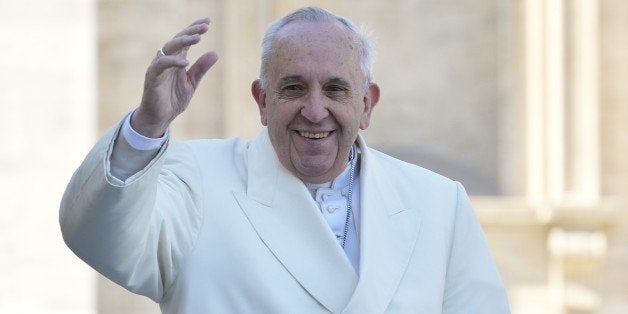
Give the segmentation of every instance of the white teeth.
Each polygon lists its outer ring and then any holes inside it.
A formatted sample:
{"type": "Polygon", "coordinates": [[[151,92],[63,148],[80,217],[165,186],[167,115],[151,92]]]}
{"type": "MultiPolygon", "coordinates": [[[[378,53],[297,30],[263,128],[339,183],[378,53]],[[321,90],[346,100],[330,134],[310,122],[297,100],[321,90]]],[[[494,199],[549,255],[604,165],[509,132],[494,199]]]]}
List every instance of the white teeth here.
{"type": "Polygon", "coordinates": [[[313,139],[317,139],[324,138],[328,136],[330,132],[313,132],[299,131],[300,135],[307,138],[313,139]]]}

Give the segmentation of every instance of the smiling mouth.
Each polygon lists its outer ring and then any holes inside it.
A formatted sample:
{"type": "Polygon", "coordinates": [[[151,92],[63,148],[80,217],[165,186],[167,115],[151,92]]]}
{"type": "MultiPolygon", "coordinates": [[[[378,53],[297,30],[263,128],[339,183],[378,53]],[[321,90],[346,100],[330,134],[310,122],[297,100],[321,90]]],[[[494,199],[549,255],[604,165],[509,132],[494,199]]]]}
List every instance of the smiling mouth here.
{"type": "Polygon", "coordinates": [[[303,137],[310,139],[320,139],[325,138],[332,132],[327,131],[325,132],[312,132],[302,131],[298,131],[299,134],[303,137]]]}

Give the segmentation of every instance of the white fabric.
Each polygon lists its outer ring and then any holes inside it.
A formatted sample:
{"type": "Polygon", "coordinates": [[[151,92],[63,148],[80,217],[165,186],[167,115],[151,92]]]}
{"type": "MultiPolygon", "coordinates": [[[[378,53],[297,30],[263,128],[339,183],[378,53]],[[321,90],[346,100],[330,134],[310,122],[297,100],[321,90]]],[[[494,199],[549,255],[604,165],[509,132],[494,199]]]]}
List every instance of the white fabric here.
{"type": "MultiPolygon", "coordinates": [[[[113,176],[123,181],[147,165],[150,160],[155,156],[156,152],[165,142],[169,134],[168,130],[163,137],[157,139],[145,137],[135,131],[130,123],[133,112],[130,112],[124,119],[121,131],[122,136],[130,146],[139,151],[133,151],[125,148],[123,139],[120,145],[116,145],[112,153],[111,164],[111,171],[113,176]]],[[[332,231],[336,236],[340,245],[343,241],[341,237],[344,233],[344,228],[347,209],[348,184],[350,167],[348,165],[344,172],[332,182],[327,182],[327,188],[319,185],[311,191],[313,196],[332,231]],[[332,208],[340,210],[331,211],[332,208]]],[[[352,213],[345,243],[344,251],[357,273],[359,272],[359,240],[358,236],[359,214],[359,172],[354,179],[354,190],[352,197],[352,213]]],[[[356,171],[359,171],[359,161],[356,166],[356,171]]]]}
{"type": "Polygon", "coordinates": [[[159,138],[152,138],[144,136],[140,134],[132,128],[130,122],[135,110],[125,116],[121,131],[121,132],[124,137],[131,146],[137,150],[158,150],[164,144],[166,140],[169,136],[169,130],[167,130],[163,136],[159,138]]]}
{"type": "MultiPolygon", "coordinates": [[[[342,245],[347,212],[348,208],[348,200],[350,175],[349,174],[351,167],[347,165],[347,168],[333,181],[322,184],[305,184],[310,192],[340,245],[342,245]]],[[[359,273],[359,235],[360,199],[359,190],[360,192],[359,159],[355,166],[355,174],[352,195],[352,205],[344,251],[357,273],[359,273]]]]}
{"type": "Polygon", "coordinates": [[[111,156],[118,129],[114,129],[96,144],[70,182],[61,202],[60,221],[64,240],[77,255],[108,278],[132,291],[149,297],[159,303],[164,313],[491,313],[509,313],[507,297],[478,222],[461,185],[417,166],[407,164],[368,148],[361,137],[360,201],[361,205],[359,236],[360,244],[359,276],[338,244],[318,206],[303,183],[280,165],[265,129],[252,142],[234,139],[166,143],[147,166],[123,181],[112,176],[110,166],[111,156]]]}

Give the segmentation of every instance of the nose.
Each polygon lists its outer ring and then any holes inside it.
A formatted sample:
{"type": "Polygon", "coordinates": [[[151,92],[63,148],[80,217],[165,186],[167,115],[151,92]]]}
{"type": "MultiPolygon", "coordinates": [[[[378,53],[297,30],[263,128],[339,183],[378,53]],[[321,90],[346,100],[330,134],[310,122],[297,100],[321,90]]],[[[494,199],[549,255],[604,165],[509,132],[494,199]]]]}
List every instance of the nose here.
{"type": "Polygon", "coordinates": [[[329,117],[329,112],[326,104],[322,96],[323,95],[310,95],[303,106],[301,110],[301,115],[308,120],[313,123],[317,123],[323,121],[328,115],[329,117]]]}

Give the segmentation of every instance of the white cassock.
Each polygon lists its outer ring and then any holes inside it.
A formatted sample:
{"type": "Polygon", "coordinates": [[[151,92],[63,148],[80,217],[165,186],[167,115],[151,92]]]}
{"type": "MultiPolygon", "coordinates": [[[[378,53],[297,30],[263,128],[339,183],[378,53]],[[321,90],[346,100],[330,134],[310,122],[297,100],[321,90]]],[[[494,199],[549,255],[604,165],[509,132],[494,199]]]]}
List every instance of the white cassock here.
{"type": "Polygon", "coordinates": [[[363,139],[358,136],[359,160],[357,214],[353,218],[357,260],[343,250],[333,226],[322,210],[326,210],[302,182],[279,164],[265,128],[254,140],[202,140],[166,143],[144,168],[123,181],[112,176],[110,160],[119,126],[105,135],[91,151],[68,185],[61,204],[60,222],[65,241],[78,256],[105,276],[133,292],[144,295],[159,303],[163,313],[510,313],[506,293],[466,194],[460,184],[417,166],[400,161],[367,147],[363,139]]]}

